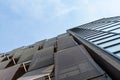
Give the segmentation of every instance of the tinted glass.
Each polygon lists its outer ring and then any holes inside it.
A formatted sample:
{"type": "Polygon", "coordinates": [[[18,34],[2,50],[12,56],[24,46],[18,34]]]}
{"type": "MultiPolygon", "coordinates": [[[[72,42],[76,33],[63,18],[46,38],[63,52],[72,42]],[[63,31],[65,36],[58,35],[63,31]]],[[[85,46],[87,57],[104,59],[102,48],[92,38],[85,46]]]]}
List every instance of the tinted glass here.
{"type": "Polygon", "coordinates": [[[120,42],[120,39],[118,39],[108,42],[98,45],[101,47],[104,47],[115,44],[120,42]]]}
{"type": "Polygon", "coordinates": [[[97,39],[95,38],[103,36],[108,33],[101,33],[103,34],[99,34],[95,36],[89,38],[86,40],[93,39],[97,39]]]}
{"type": "Polygon", "coordinates": [[[115,35],[117,36],[114,36],[107,38],[94,42],[96,44],[102,43],[103,42],[108,41],[112,39],[114,39],[120,37],[119,35],[115,35]]]}
{"type": "Polygon", "coordinates": [[[109,28],[102,30],[105,31],[109,31],[120,27],[120,25],[116,25],[118,26],[112,26],[109,28]]]}
{"type": "Polygon", "coordinates": [[[116,33],[120,33],[120,28],[112,31],[110,31],[116,33]]]}
{"type": "Polygon", "coordinates": [[[105,49],[111,52],[115,52],[120,50],[120,45],[115,45],[117,46],[113,46],[105,49]]]}
{"type": "Polygon", "coordinates": [[[112,35],[114,34],[109,34],[102,36],[91,40],[89,41],[93,41],[97,40],[107,37],[112,35]]]}
{"type": "Polygon", "coordinates": [[[117,55],[119,57],[120,57],[120,53],[116,53],[118,54],[114,54],[117,55]]]}

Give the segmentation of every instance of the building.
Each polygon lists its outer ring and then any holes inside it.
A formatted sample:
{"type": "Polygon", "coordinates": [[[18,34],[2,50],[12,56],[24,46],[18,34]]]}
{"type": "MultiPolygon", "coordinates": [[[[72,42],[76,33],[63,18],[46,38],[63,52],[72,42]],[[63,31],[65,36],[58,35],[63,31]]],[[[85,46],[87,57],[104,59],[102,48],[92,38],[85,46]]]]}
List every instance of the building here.
{"type": "Polygon", "coordinates": [[[46,39],[35,43],[28,46],[24,46],[13,50],[4,54],[0,54],[0,80],[120,80],[120,17],[119,16],[115,17],[105,18],[98,20],[79,26],[68,30],[66,32],[55,37],[50,39],[46,39]]]}

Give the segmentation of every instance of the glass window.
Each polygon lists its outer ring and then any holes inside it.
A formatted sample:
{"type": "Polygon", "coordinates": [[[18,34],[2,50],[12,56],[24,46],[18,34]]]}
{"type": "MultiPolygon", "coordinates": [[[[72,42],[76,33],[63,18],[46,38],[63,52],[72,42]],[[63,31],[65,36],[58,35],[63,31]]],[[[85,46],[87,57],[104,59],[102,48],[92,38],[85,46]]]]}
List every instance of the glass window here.
{"type": "Polygon", "coordinates": [[[96,44],[98,44],[109,40],[114,39],[120,37],[120,35],[117,35],[107,38],[94,42],[96,44]]]}
{"type": "Polygon", "coordinates": [[[108,31],[118,28],[120,28],[120,25],[115,25],[117,26],[112,26],[109,28],[102,30],[104,31],[108,31]]]}
{"type": "Polygon", "coordinates": [[[117,46],[113,46],[105,49],[113,53],[114,52],[119,51],[120,49],[120,45],[115,45],[117,46]]]}
{"type": "Polygon", "coordinates": [[[107,35],[107,33],[103,33],[96,35],[92,37],[86,39],[89,40],[94,39],[102,36],[107,35]]]}
{"type": "Polygon", "coordinates": [[[105,49],[113,53],[114,52],[119,51],[120,49],[120,45],[115,45],[117,46],[113,46],[105,49]]]}
{"type": "Polygon", "coordinates": [[[113,53],[120,50],[120,45],[115,45],[117,46],[113,46],[111,47],[105,49],[108,50],[108,51],[113,53]]]}
{"type": "Polygon", "coordinates": [[[95,28],[93,28],[99,30],[104,28],[112,24],[115,24],[113,23],[109,23],[95,28]]]}
{"type": "Polygon", "coordinates": [[[98,32],[99,33],[95,32],[91,34],[90,32],[88,35],[85,35],[86,40],[88,38],[90,38],[104,33],[98,32]]]}
{"type": "Polygon", "coordinates": [[[109,25],[105,23],[103,23],[95,25],[91,28],[94,29],[104,26],[105,25],[109,25]]]}
{"type": "Polygon", "coordinates": [[[120,33],[120,28],[112,31],[110,31],[116,33],[120,33]]]}
{"type": "Polygon", "coordinates": [[[99,45],[97,46],[104,47],[115,44],[120,42],[120,38],[109,42],[107,42],[99,45]]]}
{"type": "Polygon", "coordinates": [[[114,23],[112,24],[107,26],[101,27],[103,28],[99,28],[96,30],[103,30],[111,26],[113,26],[118,24],[120,23],[114,23]]]}
{"type": "Polygon", "coordinates": [[[107,34],[105,35],[100,37],[90,40],[91,41],[99,40],[100,39],[110,36],[114,35],[112,34],[107,34]]]}
{"type": "Polygon", "coordinates": [[[116,53],[118,54],[114,54],[117,55],[119,57],[120,57],[120,53],[116,53]]]}

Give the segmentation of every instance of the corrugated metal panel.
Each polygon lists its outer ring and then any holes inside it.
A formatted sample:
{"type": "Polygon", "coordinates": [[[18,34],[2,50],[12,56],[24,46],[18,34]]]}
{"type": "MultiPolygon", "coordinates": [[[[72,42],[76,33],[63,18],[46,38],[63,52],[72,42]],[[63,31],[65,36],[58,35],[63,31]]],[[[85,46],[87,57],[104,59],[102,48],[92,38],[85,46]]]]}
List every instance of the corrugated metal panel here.
{"type": "Polygon", "coordinates": [[[8,64],[9,64],[11,60],[6,60],[8,61],[4,61],[0,63],[0,69],[2,69],[6,68],[8,64]]]}
{"type": "Polygon", "coordinates": [[[55,46],[56,42],[56,37],[54,38],[49,39],[45,42],[44,47],[44,48],[52,46],[55,46]]]}
{"type": "Polygon", "coordinates": [[[34,45],[38,46],[36,45],[41,46],[39,45],[43,46],[46,40],[47,39],[39,41],[34,44],[34,45]]]}
{"type": "Polygon", "coordinates": [[[78,45],[73,39],[70,35],[69,37],[58,38],[57,44],[58,48],[57,50],[59,50],[57,51],[61,50],[72,47],[78,45]]]}
{"type": "Polygon", "coordinates": [[[46,40],[41,40],[43,41],[36,42],[36,43],[26,47],[23,47],[25,48],[18,51],[16,51],[18,52],[14,54],[13,57],[13,58],[17,59],[16,58],[18,59],[20,56],[20,58],[18,62],[19,63],[30,60],[32,58],[33,54],[37,52],[40,46],[41,47],[42,47],[45,41],[46,40]]]}
{"type": "Polygon", "coordinates": [[[22,49],[16,52],[15,53],[12,58],[17,59],[22,55],[24,49],[22,49]]]}
{"type": "Polygon", "coordinates": [[[0,80],[12,80],[15,74],[20,66],[21,65],[16,65],[2,70],[0,70],[0,80]]]}
{"type": "Polygon", "coordinates": [[[1,62],[7,57],[5,56],[0,58],[0,62],[1,62]]]}
{"type": "Polygon", "coordinates": [[[36,80],[46,80],[45,77],[40,77],[42,78],[33,79],[36,80]]]}
{"type": "Polygon", "coordinates": [[[39,50],[37,50],[33,48],[29,48],[23,51],[21,56],[20,57],[20,58],[17,63],[20,63],[31,60],[33,56],[33,54],[34,54],[39,50]]]}
{"type": "Polygon", "coordinates": [[[35,70],[25,73],[22,77],[18,78],[17,80],[45,80],[45,78],[44,77],[48,75],[50,75],[50,74],[53,70],[53,65],[46,67],[35,70]],[[38,79],[38,78],[39,78],[40,79],[38,79]]]}
{"type": "MultiPolygon", "coordinates": [[[[24,50],[24,46],[13,50],[9,52],[6,53],[10,55],[6,55],[9,57],[13,56],[14,55],[19,53],[19,51],[20,53],[23,48],[24,50]]],[[[15,55],[14,58],[16,58],[15,55]]]]}
{"type": "Polygon", "coordinates": [[[0,53],[0,58],[4,56],[4,53],[0,53]]]}
{"type": "Polygon", "coordinates": [[[34,49],[38,50],[36,49],[41,48],[42,49],[44,45],[44,44],[46,41],[47,40],[42,40],[40,41],[39,41],[31,45],[32,46],[34,46],[34,49]]]}
{"type": "Polygon", "coordinates": [[[51,47],[45,48],[36,53],[33,58],[29,68],[28,71],[29,71],[41,68],[42,67],[47,66],[53,64],[53,59],[54,47],[53,46],[51,47]]]}
{"type": "Polygon", "coordinates": [[[111,80],[113,80],[109,78],[107,79],[107,76],[106,75],[102,75],[97,77],[86,79],[89,80],[111,80]]]}
{"type": "Polygon", "coordinates": [[[97,67],[92,64],[84,53],[81,47],[80,46],[76,46],[76,47],[69,48],[58,52],[55,54],[55,80],[84,80],[94,77],[98,76],[102,74],[104,74],[96,68],[97,67]]]}
{"type": "Polygon", "coordinates": [[[62,38],[71,36],[68,34],[70,33],[65,33],[58,35],[57,39],[58,38],[62,38]]]}

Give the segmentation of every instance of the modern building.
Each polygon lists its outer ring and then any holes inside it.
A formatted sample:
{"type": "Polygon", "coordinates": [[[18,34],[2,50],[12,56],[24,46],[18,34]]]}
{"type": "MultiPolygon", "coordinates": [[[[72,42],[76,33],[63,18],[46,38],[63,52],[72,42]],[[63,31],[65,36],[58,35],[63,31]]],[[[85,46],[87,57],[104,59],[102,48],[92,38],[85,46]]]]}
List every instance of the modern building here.
{"type": "Polygon", "coordinates": [[[35,43],[28,46],[25,46],[18,48],[6,53],[2,53],[0,56],[0,80],[120,80],[120,17],[119,16],[115,17],[105,18],[98,20],[79,26],[68,30],[66,32],[55,37],[50,39],[46,39],[35,43]]]}

